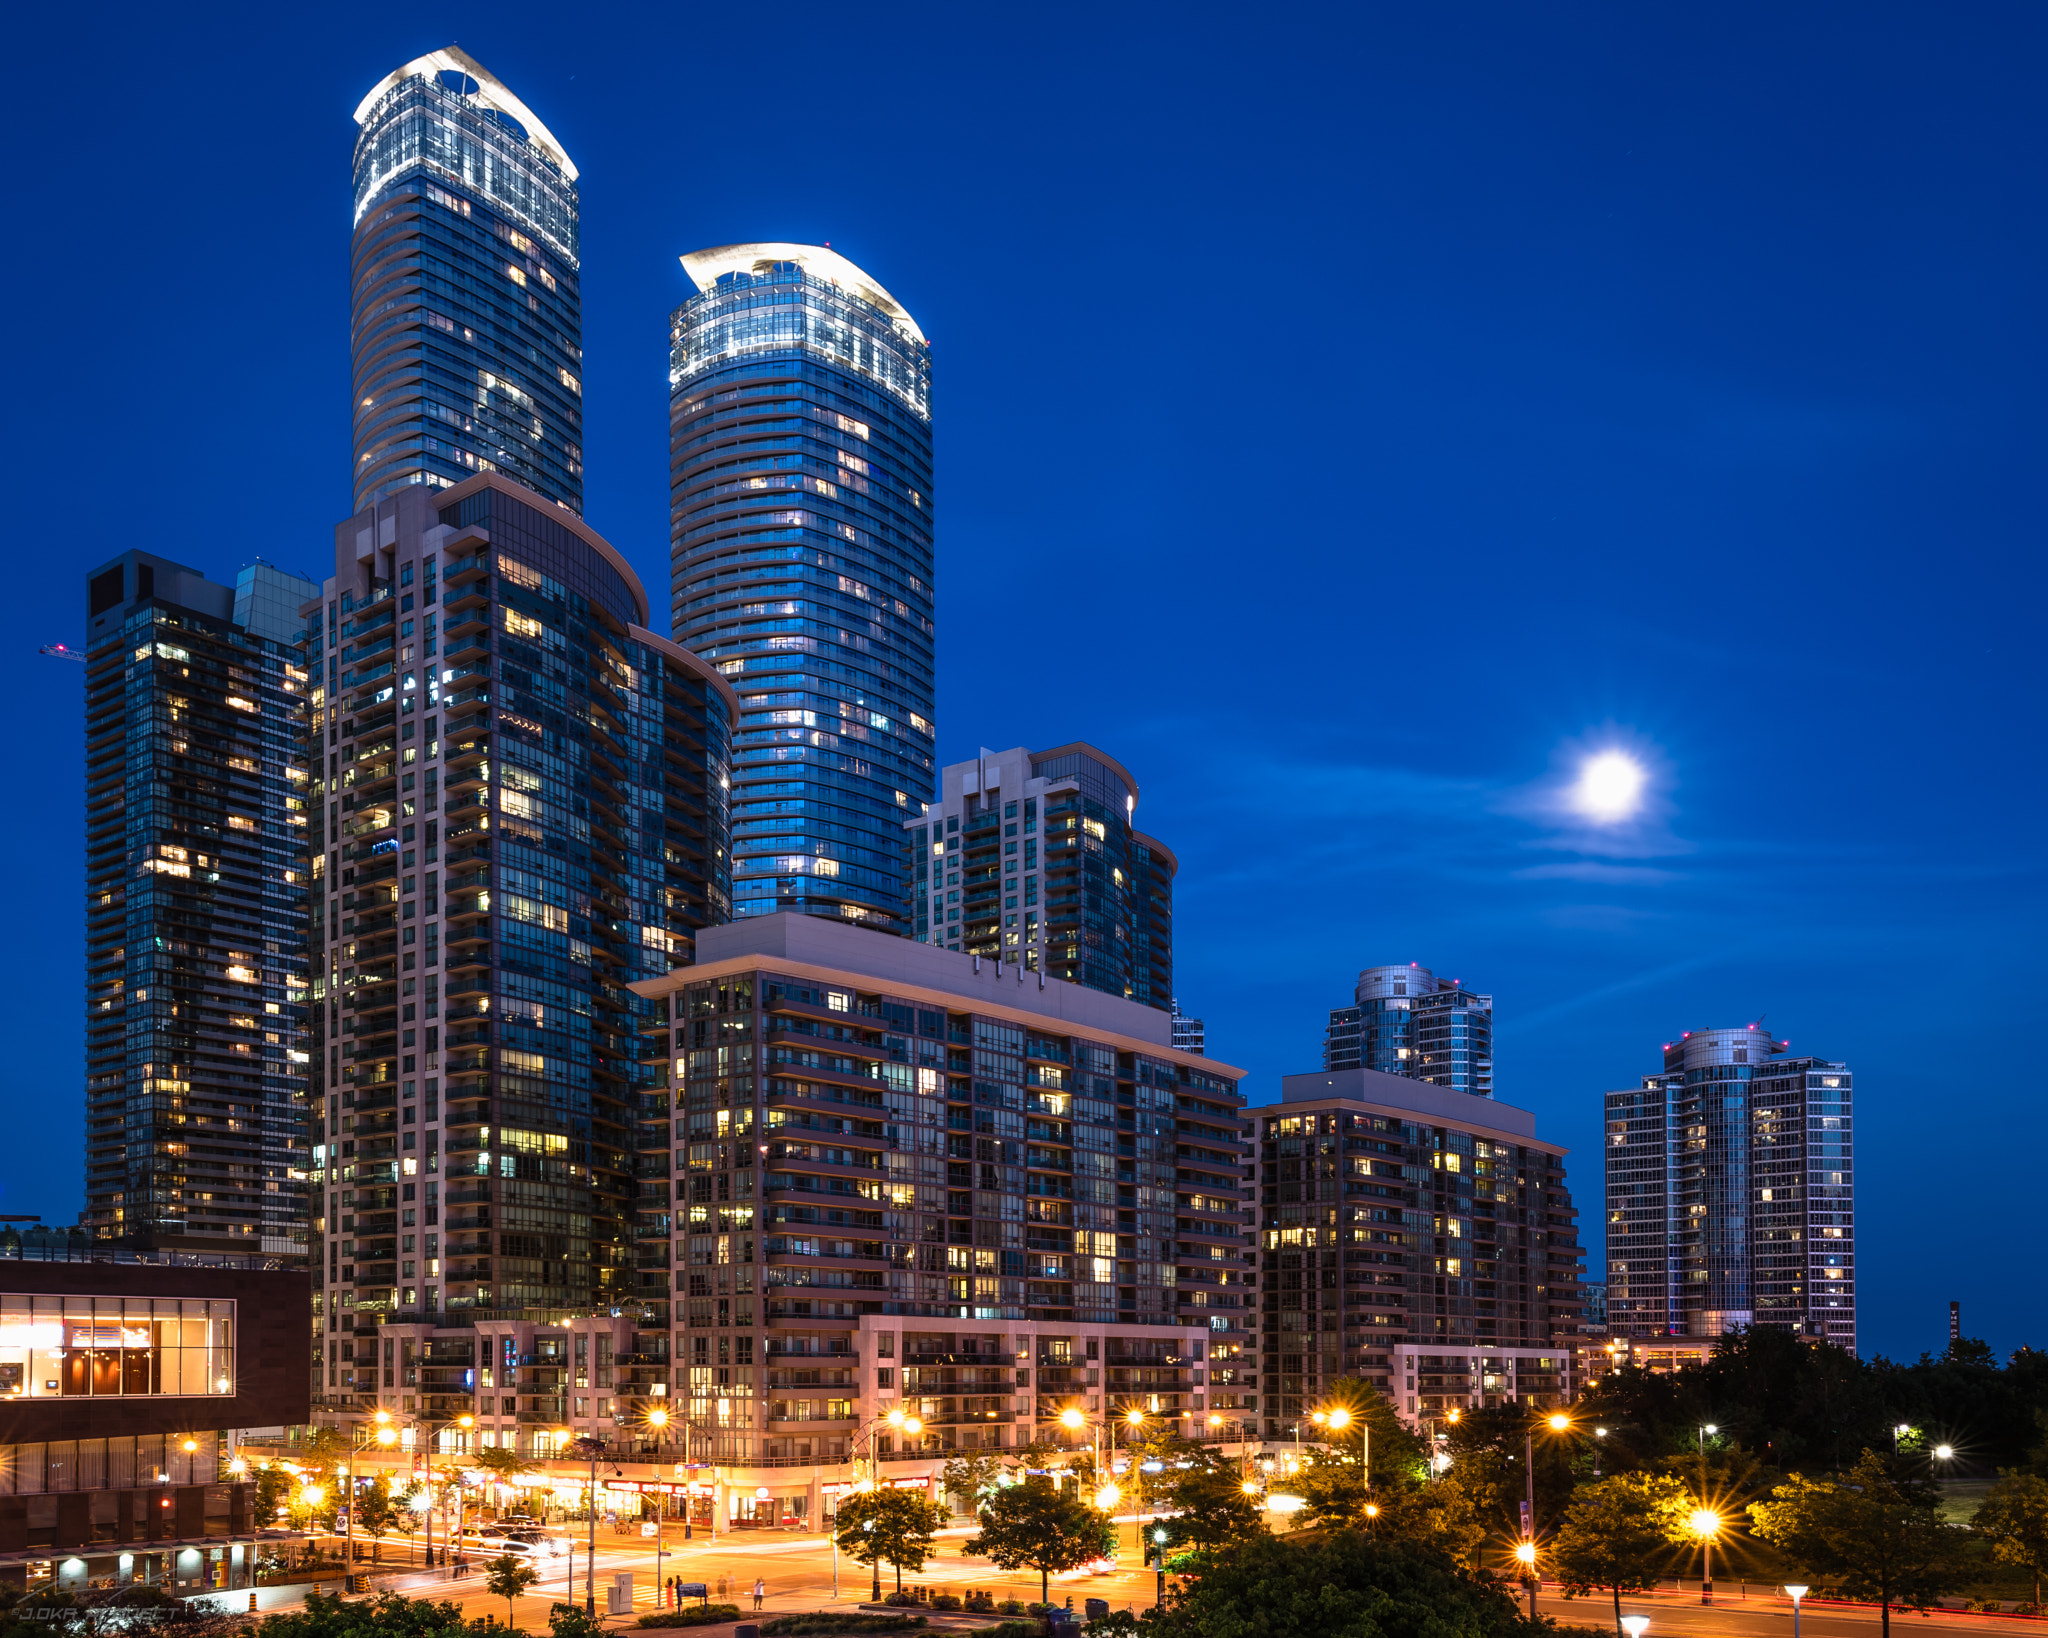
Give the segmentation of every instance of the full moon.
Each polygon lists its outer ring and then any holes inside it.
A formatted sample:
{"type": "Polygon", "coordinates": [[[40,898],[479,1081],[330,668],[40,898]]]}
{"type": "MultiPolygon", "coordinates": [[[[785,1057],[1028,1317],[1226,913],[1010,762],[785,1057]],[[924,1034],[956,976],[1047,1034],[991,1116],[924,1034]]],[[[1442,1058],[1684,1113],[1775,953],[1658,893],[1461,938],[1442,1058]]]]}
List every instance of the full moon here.
{"type": "Polygon", "coordinates": [[[1570,793],[1572,803],[1582,814],[1598,823],[1613,823],[1630,818],[1638,808],[1646,776],[1641,766],[1620,751],[1606,751],[1590,758],[1582,765],[1578,781],[1570,793]]]}

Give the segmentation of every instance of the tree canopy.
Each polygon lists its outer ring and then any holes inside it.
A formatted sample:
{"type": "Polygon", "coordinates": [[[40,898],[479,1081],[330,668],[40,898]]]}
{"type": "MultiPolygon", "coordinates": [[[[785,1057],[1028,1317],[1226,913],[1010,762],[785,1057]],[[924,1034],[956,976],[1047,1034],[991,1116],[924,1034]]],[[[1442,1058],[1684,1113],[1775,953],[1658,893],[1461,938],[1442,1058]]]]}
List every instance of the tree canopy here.
{"type": "Polygon", "coordinates": [[[894,1568],[899,1591],[904,1570],[919,1571],[933,1555],[933,1539],[949,1518],[948,1509],[909,1488],[886,1487],[845,1496],[839,1504],[835,1525],[837,1547],[862,1564],[888,1563],[894,1568]]]}
{"type": "Polygon", "coordinates": [[[1613,1476],[1579,1487],[1550,1542],[1550,1564],[1568,1598],[1611,1592],[1617,1637],[1621,1630],[1621,1593],[1654,1587],[1673,1546],[1684,1539],[1685,1520],[1694,1503],[1684,1486],[1672,1476],[1635,1473],[1613,1476]]]}
{"type": "Polygon", "coordinates": [[[1171,1594],[1158,1616],[1142,1624],[1148,1638],[1531,1638],[1538,1631],[1520,1615],[1511,1591],[1488,1575],[1461,1569],[1446,1553],[1417,1543],[1376,1541],[1354,1530],[1326,1530],[1276,1537],[1260,1533],[1208,1554],[1200,1578],[1171,1594]]]}
{"type": "Polygon", "coordinates": [[[1883,1633],[1889,1638],[1889,1617],[1893,1604],[1922,1610],[1964,1578],[1965,1533],[1944,1519],[1935,1486],[1899,1476],[1883,1456],[1868,1450],[1841,1482],[1815,1481],[1796,1474],[1772,1490],[1770,1499],[1748,1507],[1757,1534],[1778,1547],[1788,1560],[1816,1579],[1880,1602],[1883,1633]]]}
{"type": "Polygon", "coordinates": [[[1019,1483],[999,1488],[987,1501],[981,1513],[979,1533],[963,1544],[964,1555],[987,1558],[1003,1570],[1035,1569],[1041,1574],[1041,1603],[1047,1598],[1050,1574],[1075,1569],[1115,1551],[1115,1530],[1109,1519],[1077,1494],[1074,1487],[1057,1487],[1043,1477],[1030,1477],[1019,1483]]]}

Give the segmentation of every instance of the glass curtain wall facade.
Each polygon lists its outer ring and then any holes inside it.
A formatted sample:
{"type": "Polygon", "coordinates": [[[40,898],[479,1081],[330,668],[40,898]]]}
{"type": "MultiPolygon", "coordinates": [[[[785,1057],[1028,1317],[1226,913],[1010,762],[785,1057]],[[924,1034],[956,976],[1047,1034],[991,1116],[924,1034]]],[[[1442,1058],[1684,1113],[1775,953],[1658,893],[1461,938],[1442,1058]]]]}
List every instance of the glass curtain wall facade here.
{"type": "Polygon", "coordinates": [[[1123,765],[1091,746],[1077,743],[1039,752],[1015,748],[944,768],[939,798],[904,826],[904,926],[913,939],[963,953],[1007,962],[1172,1012],[1172,895],[1178,860],[1163,844],[1133,828],[1138,787],[1123,765]]]}
{"type": "Polygon", "coordinates": [[[631,1302],[640,1290],[640,1174],[666,1179],[668,1132],[659,1076],[651,1110],[643,1108],[639,1001],[624,987],[689,961],[694,931],[729,916],[727,785],[736,696],[708,664],[644,628],[646,596],[619,554],[569,514],[494,474],[441,493],[404,490],[338,527],[335,577],[306,609],[306,664],[316,677],[308,737],[323,783],[313,829],[315,1060],[324,1120],[312,1173],[322,1202],[319,1286],[321,1395],[339,1409],[370,1407],[393,1382],[374,1352],[379,1325],[545,1320],[631,1302]]]}
{"type": "Polygon", "coordinates": [[[1764,1031],[1749,1027],[1692,1031],[1664,1048],[1665,1068],[1633,1088],[1606,1094],[1609,1323],[1616,1335],[1715,1337],[1738,1325],[1768,1324],[1856,1349],[1851,1075],[1842,1063],[1790,1055],[1764,1031]]]}
{"type": "MultiPolygon", "coordinates": [[[[1281,1437],[1344,1375],[1360,1375],[1391,1394],[1400,1388],[1389,1348],[1402,1344],[1472,1351],[1546,1346],[1574,1336],[1581,1322],[1579,1281],[1582,1258],[1562,1147],[1535,1139],[1533,1115],[1500,1103],[1473,1118],[1460,1095],[1408,1093],[1398,1079],[1355,1070],[1283,1078],[1283,1104],[1255,1109],[1258,1149],[1262,1399],[1268,1437],[1281,1437]]],[[[1564,1381],[1536,1382],[1534,1368],[1516,1391],[1544,1396],[1564,1390],[1564,1381]]]]}
{"type": "Polygon", "coordinates": [[[931,795],[934,761],[934,541],[929,346],[912,318],[861,270],[823,246],[749,245],[694,253],[682,259],[698,290],[671,315],[671,527],[673,628],[677,641],[714,661],[742,695],[745,716],[734,754],[735,914],[789,909],[903,931],[899,825],[931,795]]]}
{"type": "Polygon", "coordinates": [[[164,558],[131,551],[89,575],[86,683],[86,1223],[95,1237],[167,1248],[207,1248],[304,1258],[307,1253],[308,1078],[305,846],[307,770],[297,734],[308,682],[292,643],[298,605],[314,583],[255,563],[229,588],[164,558]]]}
{"type": "Polygon", "coordinates": [[[1455,980],[1443,980],[1414,963],[1363,970],[1358,977],[1354,1006],[1330,1011],[1324,1055],[1326,1069],[1363,1068],[1425,1081],[1482,1097],[1493,1096],[1493,998],[1471,992],[1455,980]]]}
{"type": "Polygon", "coordinates": [[[499,471],[575,513],[583,507],[582,366],[577,171],[554,137],[504,85],[473,59],[453,47],[418,58],[386,77],[356,110],[351,311],[354,506],[360,510],[406,486],[448,487],[480,472],[499,471]]]}
{"type": "MultiPolygon", "coordinates": [[[[1122,1001],[1009,978],[910,941],[873,939],[845,925],[785,914],[716,930],[699,940],[700,966],[637,988],[662,1004],[649,1056],[671,1071],[678,1165],[673,1209],[677,1410],[719,1435],[719,1461],[750,1460],[764,1432],[811,1441],[843,1459],[854,1424],[822,1396],[802,1425],[772,1426],[762,1413],[791,1368],[844,1350],[866,1315],[921,1317],[937,1332],[988,1321],[1205,1327],[1219,1363],[1236,1358],[1245,1335],[1239,1070],[1171,1048],[1166,1015],[1122,1001]]],[[[988,1423],[977,1402],[949,1400],[927,1424],[988,1423]]]]}

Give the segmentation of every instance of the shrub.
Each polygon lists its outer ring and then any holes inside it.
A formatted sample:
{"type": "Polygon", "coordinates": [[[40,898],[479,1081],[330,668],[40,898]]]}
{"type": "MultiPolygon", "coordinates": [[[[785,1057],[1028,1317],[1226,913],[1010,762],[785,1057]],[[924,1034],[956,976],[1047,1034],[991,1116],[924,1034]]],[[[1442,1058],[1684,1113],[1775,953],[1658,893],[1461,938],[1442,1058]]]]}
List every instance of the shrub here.
{"type": "Polygon", "coordinates": [[[762,1624],[763,1638],[803,1638],[807,1635],[866,1634],[877,1633],[909,1633],[928,1625],[924,1616],[907,1617],[898,1615],[827,1611],[777,1617],[762,1624]]]}
{"type": "Polygon", "coordinates": [[[947,1593],[933,1594],[929,1601],[929,1607],[934,1610],[959,1610],[963,1608],[963,1601],[959,1595],[947,1593]]]}
{"type": "Polygon", "coordinates": [[[2024,1601],[2014,1605],[2011,1613],[2022,1616],[2037,1617],[2042,1614],[2042,1606],[2032,1601],[2024,1601]]]}
{"type": "Polygon", "coordinates": [[[686,1627],[735,1622],[740,1618],[741,1612],[738,1604],[713,1604],[654,1612],[640,1617],[636,1624],[640,1628],[686,1627]]]}
{"type": "Polygon", "coordinates": [[[997,1608],[992,1594],[985,1591],[974,1591],[966,1596],[964,1608],[969,1611],[979,1613],[994,1613],[997,1608]]]}
{"type": "Polygon", "coordinates": [[[2000,1601],[1971,1598],[1966,1601],[1965,1607],[1967,1611],[1986,1613],[1999,1613],[2001,1609],[2000,1601]]]}
{"type": "Polygon", "coordinates": [[[915,1607],[919,1602],[914,1593],[905,1589],[898,1589],[886,1594],[882,1601],[886,1605],[901,1607],[915,1607]]]}
{"type": "Polygon", "coordinates": [[[1021,1615],[1025,1613],[1025,1606],[1022,1601],[1014,1598],[1008,1598],[1001,1601],[997,1607],[1000,1612],[1009,1615],[1021,1615]]]}

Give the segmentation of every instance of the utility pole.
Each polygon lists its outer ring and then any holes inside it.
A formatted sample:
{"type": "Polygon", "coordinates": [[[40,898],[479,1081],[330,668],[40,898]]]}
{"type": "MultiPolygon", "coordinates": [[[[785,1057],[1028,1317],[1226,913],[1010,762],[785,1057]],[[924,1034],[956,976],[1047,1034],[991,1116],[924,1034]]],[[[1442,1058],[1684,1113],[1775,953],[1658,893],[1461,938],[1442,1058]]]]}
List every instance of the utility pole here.
{"type": "Polygon", "coordinates": [[[1534,1566],[1534,1502],[1533,1437],[1532,1430],[1525,1426],[1525,1499],[1523,1505],[1523,1538],[1531,1550],[1529,1560],[1529,1591],[1530,1617],[1532,1621],[1536,1618],[1538,1580],[1534,1566]]]}

